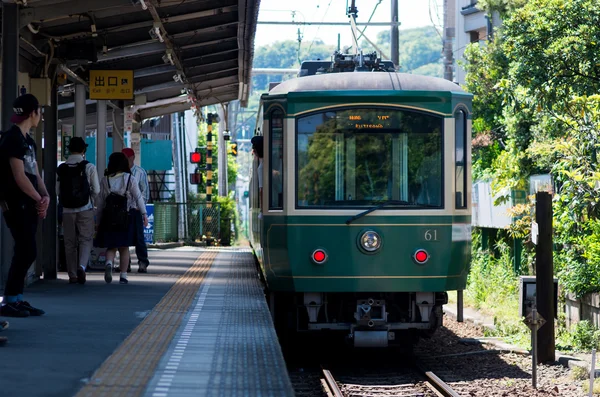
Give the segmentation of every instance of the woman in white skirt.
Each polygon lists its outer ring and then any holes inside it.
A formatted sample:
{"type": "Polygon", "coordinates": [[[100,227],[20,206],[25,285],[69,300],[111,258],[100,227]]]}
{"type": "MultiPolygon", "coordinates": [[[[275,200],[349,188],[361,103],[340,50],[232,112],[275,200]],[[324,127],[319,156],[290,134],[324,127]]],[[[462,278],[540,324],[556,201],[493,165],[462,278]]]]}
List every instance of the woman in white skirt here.
{"type": "Polygon", "coordinates": [[[100,192],[97,203],[98,207],[97,219],[98,225],[98,231],[96,239],[96,246],[106,248],[105,282],[112,283],[112,265],[118,249],[120,255],[120,284],[127,284],[127,269],[129,261],[129,246],[135,246],[135,228],[133,210],[139,210],[142,214],[145,228],[148,223],[145,204],[137,182],[130,172],[128,160],[123,153],[115,152],[110,155],[105,175],[100,184],[100,192]]]}

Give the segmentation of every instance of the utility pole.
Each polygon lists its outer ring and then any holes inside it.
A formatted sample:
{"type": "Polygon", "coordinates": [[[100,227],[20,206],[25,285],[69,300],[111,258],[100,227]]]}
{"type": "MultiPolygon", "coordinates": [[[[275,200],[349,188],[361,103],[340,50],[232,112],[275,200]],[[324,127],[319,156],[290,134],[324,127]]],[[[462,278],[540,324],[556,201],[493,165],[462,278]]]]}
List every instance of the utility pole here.
{"type": "Polygon", "coordinates": [[[538,243],[536,246],[536,304],[539,315],[547,321],[541,326],[537,332],[538,346],[538,361],[541,363],[550,363],[555,361],[554,306],[554,287],[553,264],[553,225],[552,196],[547,192],[538,192],[536,195],[536,221],[538,225],[538,243]]]}
{"type": "Polygon", "coordinates": [[[444,68],[444,78],[450,81],[453,81],[453,43],[455,35],[455,16],[456,0],[444,0],[444,31],[443,48],[444,62],[443,60],[444,68]]]}
{"type": "Polygon", "coordinates": [[[399,30],[398,23],[399,19],[398,8],[398,0],[391,0],[391,18],[392,22],[391,29],[391,60],[393,63],[396,70],[400,69],[399,68],[399,30]]]}

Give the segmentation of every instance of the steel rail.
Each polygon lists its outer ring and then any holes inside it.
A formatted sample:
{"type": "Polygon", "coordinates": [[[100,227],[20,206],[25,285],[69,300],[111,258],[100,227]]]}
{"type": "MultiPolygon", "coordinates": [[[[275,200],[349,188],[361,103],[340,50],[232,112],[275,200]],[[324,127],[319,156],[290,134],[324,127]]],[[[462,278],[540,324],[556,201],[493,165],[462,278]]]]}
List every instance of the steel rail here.
{"type": "Polygon", "coordinates": [[[460,395],[454,391],[451,387],[432,372],[426,370],[424,366],[421,362],[417,362],[416,366],[423,374],[427,378],[427,382],[431,387],[439,392],[444,397],[460,397],[460,395]]]}
{"type": "Polygon", "coordinates": [[[327,394],[332,396],[333,397],[343,397],[343,395],[340,389],[332,375],[330,371],[325,369],[322,369],[322,370],[325,380],[326,385],[328,389],[327,394]]]}

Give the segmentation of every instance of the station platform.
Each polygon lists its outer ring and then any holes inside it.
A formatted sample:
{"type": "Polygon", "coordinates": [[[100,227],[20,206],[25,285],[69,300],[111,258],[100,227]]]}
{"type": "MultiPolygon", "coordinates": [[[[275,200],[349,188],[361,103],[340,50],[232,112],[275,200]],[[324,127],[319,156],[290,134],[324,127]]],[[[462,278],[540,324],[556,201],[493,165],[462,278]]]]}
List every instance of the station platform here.
{"type": "Polygon", "coordinates": [[[163,397],[204,396],[294,396],[293,391],[250,251],[245,248],[196,248],[182,247],[168,250],[151,250],[148,274],[138,274],[134,256],[128,285],[105,284],[102,272],[90,272],[85,285],[68,285],[66,273],[59,273],[59,280],[42,280],[27,288],[24,295],[28,301],[47,311],[44,317],[10,318],[10,327],[1,334],[9,338],[9,344],[0,348],[0,395],[4,397],[23,396],[133,396],[163,397]]]}

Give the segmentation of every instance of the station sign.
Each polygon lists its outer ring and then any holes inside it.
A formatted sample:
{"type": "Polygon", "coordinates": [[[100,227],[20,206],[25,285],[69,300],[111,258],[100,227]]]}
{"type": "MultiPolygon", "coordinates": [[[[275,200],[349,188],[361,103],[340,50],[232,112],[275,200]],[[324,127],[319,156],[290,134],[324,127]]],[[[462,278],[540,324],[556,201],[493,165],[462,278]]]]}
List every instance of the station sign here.
{"type": "Polygon", "coordinates": [[[95,100],[134,100],[134,74],[133,70],[90,70],[90,77],[89,85],[90,93],[90,99],[95,100]]]}

